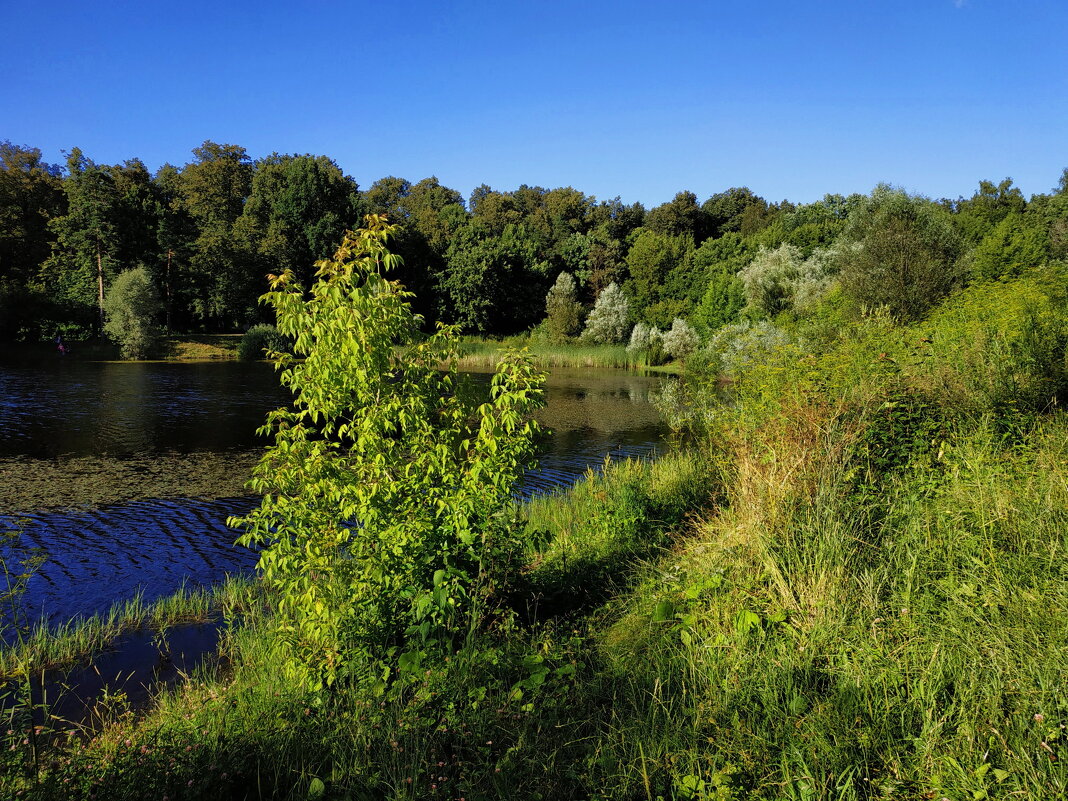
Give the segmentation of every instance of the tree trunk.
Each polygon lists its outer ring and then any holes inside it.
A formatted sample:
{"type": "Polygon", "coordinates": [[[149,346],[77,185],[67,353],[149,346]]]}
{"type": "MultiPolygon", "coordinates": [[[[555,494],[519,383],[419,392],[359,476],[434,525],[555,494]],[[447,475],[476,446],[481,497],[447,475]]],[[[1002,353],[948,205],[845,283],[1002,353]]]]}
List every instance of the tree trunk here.
{"type": "Polygon", "coordinates": [[[97,245],[97,268],[98,290],[98,301],[101,330],[102,332],[105,322],[104,299],[104,284],[102,262],[102,251],[100,242],[98,238],[97,245]]]}
{"type": "Polygon", "coordinates": [[[172,323],[172,305],[171,264],[172,260],[173,250],[168,249],[167,254],[167,261],[165,285],[166,297],[166,313],[165,325],[168,332],[173,332],[172,323]]]}

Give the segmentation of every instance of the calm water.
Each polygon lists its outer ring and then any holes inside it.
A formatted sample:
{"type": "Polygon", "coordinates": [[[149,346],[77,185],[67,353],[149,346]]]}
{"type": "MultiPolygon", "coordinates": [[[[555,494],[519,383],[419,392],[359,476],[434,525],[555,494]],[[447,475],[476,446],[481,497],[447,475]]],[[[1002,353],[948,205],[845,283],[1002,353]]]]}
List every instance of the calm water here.
{"type": "MultiPolygon", "coordinates": [[[[102,610],[142,589],[148,599],[171,593],[183,583],[200,584],[217,582],[225,573],[252,570],[255,555],[232,544],[236,533],[225,526],[226,516],[246,512],[256,502],[241,489],[262,442],[254,434],[267,411],[289,401],[270,365],[233,362],[197,363],[96,363],[58,360],[33,367],[0,365],[0,478],[9,490],[0,506],[0,524],[13,524],[17,510],[26,543],[44,550],[49,558],[31,582],[27,597],[30,614],[60,620],[102,610]],[[40,511],[75,505],[77,510],[40,511]]],[[[666,431],[648,398],[661,379],[607,371],[556,371],[549,380],[547,406],[537,416],[553,433],[542,443],[538,468],[527,475],[520,490],[525,495],[570,485],[588,468],[601,466],[606,455],[649,457],[662,442],[666,431]]]]}

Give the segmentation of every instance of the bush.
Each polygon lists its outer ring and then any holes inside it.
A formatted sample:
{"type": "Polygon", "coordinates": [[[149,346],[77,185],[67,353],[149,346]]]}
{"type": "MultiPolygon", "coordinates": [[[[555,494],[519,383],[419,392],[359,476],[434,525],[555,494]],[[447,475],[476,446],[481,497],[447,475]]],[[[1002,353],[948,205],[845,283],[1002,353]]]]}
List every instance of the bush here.
{"type": "Polygon", "coordinates": [[[378,215],[367,215],[367,228],[347,235],[333,260],[319,262],[318,279],[308,292],[293,283],[290,271],[275,279],[265,299],[275,310],[279,332],[294,338],[294,356],[277,355],[282,384],[294,391],[293,405],[270,413],[262,432],[274,435],[274,443],[256,468],[249,487],[263,496],[259,507],[231,524],[244,528],[240,543],[260,548],[259,570],[276,599],[274,642],[293,679],[314,689],[343,677],[384,691],[398,675],[421,675],[420,665],[437,661],[467,644],[497,610],[521,542],[513,521],[513,484],[531,459],[537,426],[528,415],[541,402],[543,377],[522,354],[507,354],[497,366],[487,403],[459,386],[455,364],[461,353],[457,327],[445,327],[425,338],[407,300],[411,296],[379,273],[397,263],[384,242],[396,229],[378,215]]]}
{"type": "Polygon", "coordinates": [[[635,353],[647,350],[652,345],[653,341],[662,339],[662,333],[654,326],[649,326],[643,322],[639,322],[633,327],[627,348],[628,351],[635,353]]]}
{"type": "Polygon", "coordinates": [[[138,267],[120,274],[109,289],[104,304],[106,321],[104,328],[105,334],[119,345],[124,359],[143,359],[159,341],[162,332],[153,322],[160,308],[157,294],[145,267],[138,267]]]}
{"type": "Polygon", "coordinates": [[[773,353],[792,343],[793,339],[782,329],[767,321],[761,321],[754,324],[747,321],[723,327],[712,336],[706,348],[711,357],[708,361],[710,365],[718,365],[718,371],[729,377],[737,377],[751,366],[768,361],[773,353]]]}
{"type": "Polygon", "coordinates": [[[934,394],[948,407],[974,412],[1037,411],[1064,400],[1068,386],[1068,372],[1065,361],[1068,338],[1068,305],[1065,298],[1065,268],[1051,267],[1011,281],[978,284],[952,298],[915,329],[923,358],[913,370],[916,383],[934,394]]]}
{"type": "Polygon", "coordinates": [[[662,339],[664,351],[675,359],[683,359],[696,350],[700,345],[700,338],[695,330],[684,320],[676,317],[670,330],[664,333],[662,339]]]}
{"type": "Polygon", "coordinates": [[[567,272],[561,272],[545,299],[547,315],[543,323],[548,344],[563,344],[581,331],[583,306],[576,300],[576,284],[571,274],[567,272]]]}
{"type": "Polygon", "coordinates": [[[267,359],[267,351],[278,352],[291,352],[291,342],[279,332],[272,324],[259,324],[250,328],[243,336],[238,347],[238,358],[245,361],[267,359]]]}
{"type": "Polygon", "coordinates": [[[1036,220],[1036,215],[1009,214],[979,244],[974,250],[971,262],[972,275],[978,279],[993,279],[1017,277],[1027,269],[1037,267],[1046,261],[1049,255],[1049,238],[1040,221],[1036,220]]]}
{"type": "Polygon", "coordinates": [[[623,290],[613,281],[598,296],[595,305],[588,318],[582,336],[582,340],[598,344],[614,344],[622,342],[627,334],[629,323],[629,304],[623,290]]]}
{"type": "Polygon", "coordinates": [[[841,281],[846,293],[863,306],[886,306],[895,317],[907,322],[919,319],[961,282],[955,265],[962,251],[962,243],[946,212],[925,198],[913,196],[881,185],[851,216],[843,236],[856,246],[842,253],[841,281]]]}

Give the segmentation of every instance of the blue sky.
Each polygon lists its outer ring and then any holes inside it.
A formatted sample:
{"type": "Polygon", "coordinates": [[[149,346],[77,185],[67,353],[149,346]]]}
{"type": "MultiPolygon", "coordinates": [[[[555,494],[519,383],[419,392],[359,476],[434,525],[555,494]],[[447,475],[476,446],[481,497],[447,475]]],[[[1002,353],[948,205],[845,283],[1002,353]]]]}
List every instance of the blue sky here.
{"type": "Polygon", "coordinates": [[[41,148],[47,161],[63,161],[62,152],[78,145],[94,161],[112,163],[139,156],[152,170],[164,163],[184,164],[204,139],[243,145],[254,159],[273,152],[326,154],[365,187],[387,174],[415,181],[433,174],[466,196],[481,182],[504,191],[525,183],[551,187],[569,185],[598,197],[657,205],[686,188],[703,198],[732,186],[746,185],[770,200],[812,201],[829,192],[867,192],[881,180],[933,197],[971,196],[980,180],[1012,177],[1025,194],[1049,191],[1068,164],[1068,4],[1060,0],[827,0],[748,2],[406,2],[47,2],[3,2],[4,41],[0,54],[6,89],[0,97],[0,139],[41,148]]]}

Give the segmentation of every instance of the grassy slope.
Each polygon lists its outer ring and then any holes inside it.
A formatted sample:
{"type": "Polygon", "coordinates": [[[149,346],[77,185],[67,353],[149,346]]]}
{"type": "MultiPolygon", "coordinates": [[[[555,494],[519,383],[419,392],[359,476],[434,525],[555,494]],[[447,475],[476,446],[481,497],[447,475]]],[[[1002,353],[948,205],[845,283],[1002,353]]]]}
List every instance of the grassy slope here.
{"type": "MultiPolygon", "coordinates": [[[[841,337],[813,352],[788,347],[714,392],[709,381],[679,403],[697,405],[703,449],[645,465],[627,463],[525,509],[531,552],[496,623],[468,650],[400,681],[388,695],[344,687],[317,698],[288,684],[258,613],[226,643],[233,669],[224,676],[197,676],[140,723],[120,716],[109,730],[41,772],[36,797],[300,798],[907,799],[1059,798],[1068,792],[1068,574],[1068,417],[1048,404],[1063,391],[1065,317],[1061,301],[1035,287],[998,285],[964,293],[913,332],[874,318],[851,328],[829,321],[841,337]]],[[[14,734],[3,789],[27,783],[27,755],[14,734]]]]}
{"type": "Polygon", "coordinates": [[[283,680],[254,621],[229,643],[236,667],[226,678],[198,677],[139,725],[123,719],[88,748],[73,751],[71,769],[49,774],[40,797],[65,796],[70,780],[110,798],[178,797],[305,797],[316,776],[338,797],[377,798],[964,798],[1057,797],[1068,785],[1065,757],[1068,591],[1062,563],[1068,520],[1068,420],[1058,414],[1008,442],[983,423],[949,435],[941,450],[889,479],[878,497],[859,492],[847,468],[851,454],[801,449],[813,432],[796,428],[798,450],[759,457],[739,448],[722,485],[705,457],[675,455],[651,467],[625,463],[561,496],[538,500],[527,509],[532,528],[543,533],[526,576],[527,590],[542,603],[496,633],[478,654],[459,654],[455,665],[435,667],[401,699],[384,704],[355,691],[336,693],[324,704],[296,692],[283,680]],[[694,519],[699,495],[721,501],[694,519]]]}

